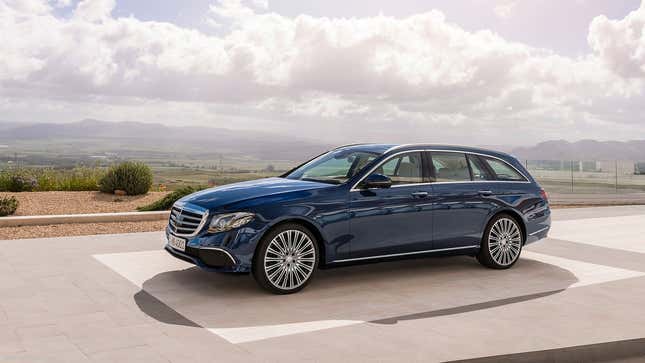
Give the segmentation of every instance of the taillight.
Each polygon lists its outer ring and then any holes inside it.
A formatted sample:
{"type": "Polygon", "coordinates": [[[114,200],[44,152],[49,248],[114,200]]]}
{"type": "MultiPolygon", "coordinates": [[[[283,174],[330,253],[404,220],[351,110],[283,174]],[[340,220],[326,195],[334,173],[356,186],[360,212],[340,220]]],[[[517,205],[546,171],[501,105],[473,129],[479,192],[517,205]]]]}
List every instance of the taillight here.
{"type": "Polygon", "coordinates": [[[548,202],[548,196],[547,192],[543,189],[540,189],[540,195],[545,202],[548,202]]]}

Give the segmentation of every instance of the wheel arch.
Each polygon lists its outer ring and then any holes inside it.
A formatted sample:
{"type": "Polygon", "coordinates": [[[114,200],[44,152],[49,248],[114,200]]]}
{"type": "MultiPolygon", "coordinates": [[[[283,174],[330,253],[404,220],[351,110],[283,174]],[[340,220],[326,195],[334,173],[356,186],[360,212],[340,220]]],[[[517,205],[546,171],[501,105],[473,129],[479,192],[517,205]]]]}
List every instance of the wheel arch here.
{"type": "MultiPolygon", "coordinates": [[[[491,220],[501,214],[506,214],[512,217],[519,225],[522,233],[523,239],[523,244],[526,244],[527,237],[527,233],[526,224],[521,214],[516,211],[512,209],[503,209],[497,211],[490,216],[485,225],[485,228],[490,224],[491,220]]],[[[483,239],[486,236],[482,236],[483,239]]]]}
{"type": "MultiPolygon", "coordinates": [[[[285,224],[298,224],[306,228],[313,234],[315,238],[315,242],[318,248],[319,254],[319,266],[324,266],[326,263],[325,255],[326,256],[325,240],[320,230],[316,224],[304,218],[291,217],[289,218],[282,219],[274,223],[268,228],[264,231],[258,241],[261,241],[264,237],[266,235],[275,229],[285,224]]],[[[257,243],[254,251],[253,260],[256,258],[260,243],[257,243]]]]}

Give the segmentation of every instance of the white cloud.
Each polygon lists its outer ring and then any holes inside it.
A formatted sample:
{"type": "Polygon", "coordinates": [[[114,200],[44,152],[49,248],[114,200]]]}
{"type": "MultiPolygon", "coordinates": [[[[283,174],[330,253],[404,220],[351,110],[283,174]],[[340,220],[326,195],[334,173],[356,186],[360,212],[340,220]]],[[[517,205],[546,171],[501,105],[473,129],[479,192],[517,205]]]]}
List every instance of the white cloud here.
{"type": "MultiPolygon", "coordinates": [[[[160,103],[167,102],[173,111],[191,106],[204,113],[199,122],[234,118],[255,119],[259,128],[271,120],[278,124],[284,119],[310,129],[354,127],[387,136],[394,123],[401,133],[413,134],[418,127],[443,127],[457,134],[473,126],[492,131],[492,137],[500,137],[497,131],[524,125],[527,130],[546,129],[567,119],[568,130],[579,130],[591,124],[590,120],[627,125],[638,120],[612,111],[614,104],[641,115],[645,104],[642,97],[645,51],[643,32],[644,7],[618,22],[601,17],[593,21],[588,37],[594,53],[578,58],[562,57],[550,51],[508,41],[489,31],[469,32],[447,21],[442,13],[433,11],[404,18],[376,17],[344,19],[317,18],[303,15],[292,18],[268,12],[268,3],[261,1],[222,0],[210,6],[208,22],[231,29],[216,37],[172,24],[113,17],[114,0],[82,0],[69,18],[57,17],[46,1],[0,1],[0,32],[6,40],[0,46],[0,87],[4,99],[30,100],[33,110],[45,104],[50,111],[57,102],[64,108],[76,104],[81,119],[94,101],[123,113],[122,119],[159,118],[160,103]],[[123,106],[123,102],[140,103],[141,107],[123,106]]],[[[531,135],[517,134],[517,139],[530,139],[531,135]]],[[[9,109],[5,101],[0,111],[9,109]]]]}
{"type": "Polygon", "coordinates": [[[623,19],[619,20],[611,20],[604,16],[598,16],[592,21],[588,37],[588,41],[593,49],[606,64],[615,72],[624,77],[634,77],[643,78],[645,75],[645,2],[643,2],[638,10],[633,11],[623,19]]]}
{"type": "Polygon", "coordinates": [[[55,6],[59,8],[64,8],[72,5],[72,0],[56,0],[55,2],[55,6]]]}
{"type": "Polygon", "coordinates": [[[80,20],[91,22],[106,20],[108,20],[110,16],[112,11],[116,5],[116,0],[81,0],[78,4],[74,13],[74,17],[80,20]]]}
{"type": "Polygon", "coordinates": [[[518,1],[516,0],[498,0],[498,3],[494,6],[493,10],[496,16],[503,19],[509,18],[512,14],[513,11],[516,6],[518,1]]]}

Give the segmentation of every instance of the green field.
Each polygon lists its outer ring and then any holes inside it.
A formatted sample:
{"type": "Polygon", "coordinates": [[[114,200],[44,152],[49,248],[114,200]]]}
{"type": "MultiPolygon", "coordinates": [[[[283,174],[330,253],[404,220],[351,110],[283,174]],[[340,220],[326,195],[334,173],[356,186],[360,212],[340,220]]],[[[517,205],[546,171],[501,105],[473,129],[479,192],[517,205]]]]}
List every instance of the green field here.
{"type": "Polygon", "coordinates": [[[169,190],[173,190],[184,185],[221,185],[250,180],[265,178],[280,175],[279,171],[270,172],[260,171],[222,171],[210,169],[189,168],[179,167],[152,167],[154,178],[154,186],[164,185],[169,190]]]}

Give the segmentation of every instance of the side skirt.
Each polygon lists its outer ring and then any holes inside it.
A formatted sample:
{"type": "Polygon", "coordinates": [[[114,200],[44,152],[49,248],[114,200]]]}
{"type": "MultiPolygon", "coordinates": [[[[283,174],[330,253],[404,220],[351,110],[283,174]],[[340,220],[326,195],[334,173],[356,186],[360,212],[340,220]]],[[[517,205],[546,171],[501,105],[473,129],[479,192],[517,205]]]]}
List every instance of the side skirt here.
{"type": "Polygon", "coordinates": [[[472,245],[459,247],[438,249],[393,254],[370,256],[364,257],[335,260],[326,264],[325,267],[333,267],[357,264],[382,262],[400,260],[418,258],[435,257],[461,255],[468,255],[472,256],[476,255],[481,245],[472,245]]]}

